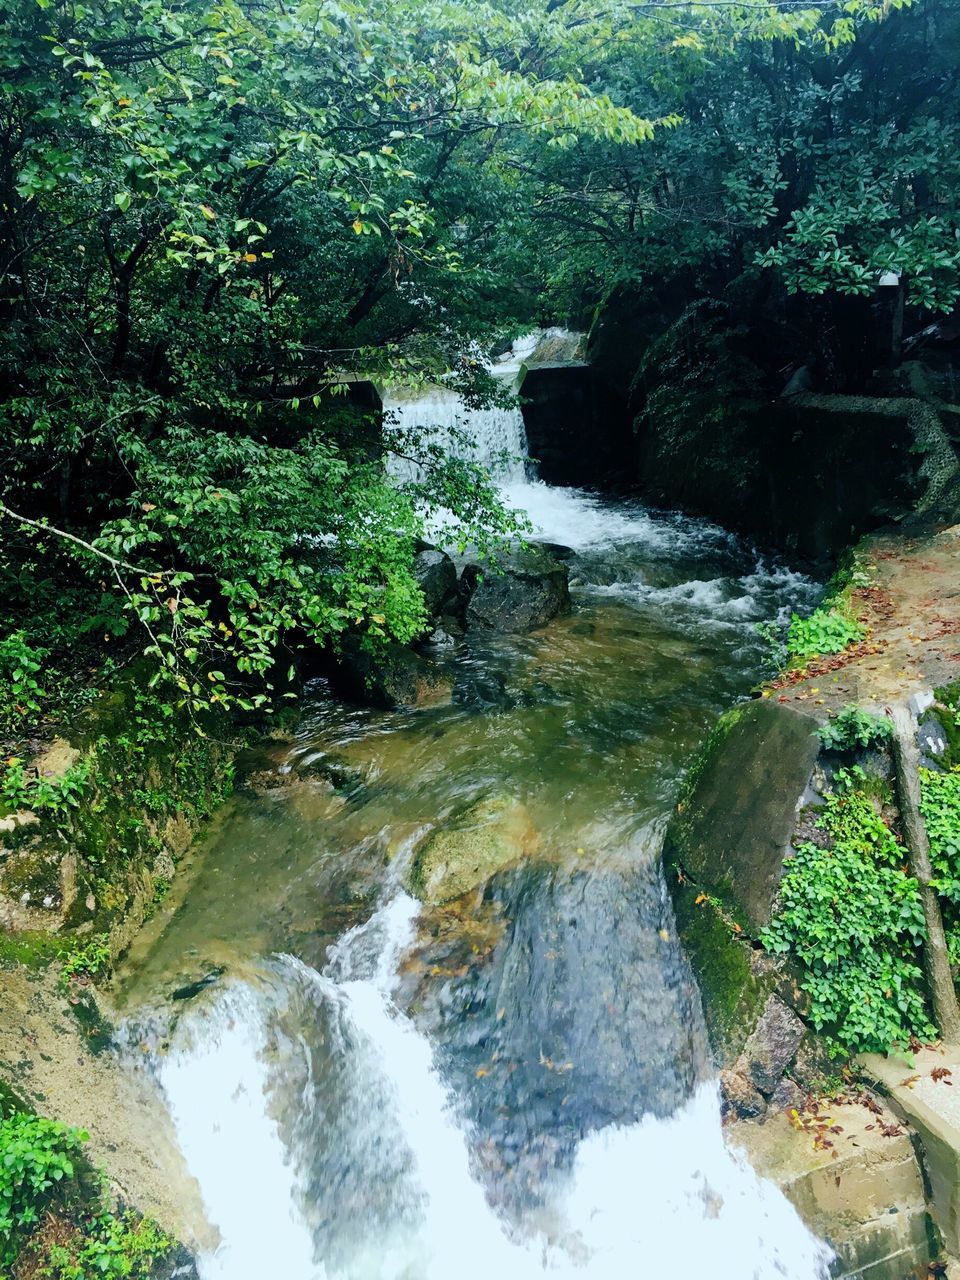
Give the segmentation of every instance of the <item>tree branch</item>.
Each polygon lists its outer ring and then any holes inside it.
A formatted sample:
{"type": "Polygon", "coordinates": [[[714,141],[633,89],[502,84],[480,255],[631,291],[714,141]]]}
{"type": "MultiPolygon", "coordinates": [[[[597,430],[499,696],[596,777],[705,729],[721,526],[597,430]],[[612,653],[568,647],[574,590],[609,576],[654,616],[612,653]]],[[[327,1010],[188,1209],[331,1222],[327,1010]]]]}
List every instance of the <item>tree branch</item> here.
{"type": "Polygon", "coordinates": [[[29,518],[12,510],[0,500],[0,515],[5,515],[18,523],[71,542],[108,563],[115,570],[124,569],[142,576],[165,576],[164,571],[137,566],[112,556],[78,536],[44,522],[29,518]]]}

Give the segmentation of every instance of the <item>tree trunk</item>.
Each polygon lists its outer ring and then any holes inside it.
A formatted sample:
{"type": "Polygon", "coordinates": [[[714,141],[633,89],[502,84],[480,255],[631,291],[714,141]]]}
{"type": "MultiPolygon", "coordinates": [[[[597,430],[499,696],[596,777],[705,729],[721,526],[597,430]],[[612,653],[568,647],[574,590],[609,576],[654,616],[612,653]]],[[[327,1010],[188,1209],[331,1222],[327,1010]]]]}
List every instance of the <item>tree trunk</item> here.
{"type": "Polygon", "coordinates": [[[920,809],[919,757],[916,721],[907,706],[897,706],[891,712],[894,729],[894,749],[899,807],[911,872],[919,884],[927,935],[923,951],[924,965],[930,991],[934,1017],[943,1041],[960,1042],[960,1017],[938,898],[930,883],[933,876],[929,855],[929,841],[920,809]]]}

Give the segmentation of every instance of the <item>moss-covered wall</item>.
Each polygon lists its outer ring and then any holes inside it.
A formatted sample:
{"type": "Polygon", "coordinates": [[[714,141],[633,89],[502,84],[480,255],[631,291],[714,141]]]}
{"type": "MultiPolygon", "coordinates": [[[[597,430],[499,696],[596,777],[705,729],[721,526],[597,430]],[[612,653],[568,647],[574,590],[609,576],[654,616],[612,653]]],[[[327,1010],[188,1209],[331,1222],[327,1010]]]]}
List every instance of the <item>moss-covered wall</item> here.
{"type": "Polygon", "coordinates": [[[107,935],[112,953],[119,955],[174,875],[177,862],[202,824],[232,790],[235,731],[227,717],[207,716],[201,721],[166,712],[146,688],[141,671],[133,670],[113,685],[35,761],[30,773],[49,774],[54,783],[68,771],[81,776],[76,797],[56,812],[21,810],[0,820],[0,930],[0,949],[13,958],[29,959],[33,953],[48,959],[52,945],[42,942],[44,935],[107,935]]]}

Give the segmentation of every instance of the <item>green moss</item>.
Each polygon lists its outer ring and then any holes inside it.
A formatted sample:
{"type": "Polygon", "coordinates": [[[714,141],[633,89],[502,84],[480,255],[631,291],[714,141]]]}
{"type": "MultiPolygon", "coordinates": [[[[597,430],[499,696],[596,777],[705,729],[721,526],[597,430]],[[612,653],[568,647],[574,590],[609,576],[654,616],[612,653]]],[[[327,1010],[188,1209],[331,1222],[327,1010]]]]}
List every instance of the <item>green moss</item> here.
{"type": "Polygon", "coordinates": [[[689,803],[709,764],[720,752],[725,742],[735,728],[745,720],[750,704],[745,704],[730,709],[721,715],[707,738],[696,753],[682,780],[677,800],[674,819],[671,823],[671,848],[678,850],[682,848],[689,829],[689,803]]]}
{"type": "Polygon", "coordinates": [[[729,1066],[736,1059],[776,984],[774,974],[762,975],[755,972],[751,963],[751,946],[733,936],[725,915],[714,900],[698,892],[696,887],[688,882],[674,892],[674,905],[679,932],[687,955],[699,985],[711,1046],[721,1066],[729,1066]]]}
{"type": "Polygon", "coordinates": [[[53,961],[60,958],[69,950],[70,944],[64,937],[41,932],[4,933],[0,930],[0,969],[10,969],[21,965],[36,969],[44,968],[53,961]]]}
{"type": "Polygon", "coordinates": [[[960,680],[935,690],[936,701],[930,712],[937,720],[942,730],[947,746],[939,761],[943,768],[950,770],[960,765],[960,680]]]}

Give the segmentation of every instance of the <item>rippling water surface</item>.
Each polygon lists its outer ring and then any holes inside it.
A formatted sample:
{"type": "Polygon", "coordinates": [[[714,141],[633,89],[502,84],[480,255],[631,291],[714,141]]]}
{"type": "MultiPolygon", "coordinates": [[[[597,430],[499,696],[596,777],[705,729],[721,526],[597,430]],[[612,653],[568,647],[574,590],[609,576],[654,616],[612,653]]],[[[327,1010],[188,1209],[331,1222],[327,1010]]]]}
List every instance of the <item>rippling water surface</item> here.
{"type": "Polygon", "coordinates": [[[203,1280],[435,1280],[556,1276],[616,1280],[626,1275],[815,1279],[824,1257],[783,1198],[726,1152],[707,1058],[699,1000],[676,939],[657,854],[682,767],[715,715],[758,680],[763,652],[754,626],[813,600],[814,584],[704,523],[517,480],[507,492],[547,538],[569,548],[575,610],[532,636],[476,638],[452,658],[453,705],[409,715],[345,707],[316,688],[294,745],[278,745],[272,759],[291,784],[260,797],[238,796],[219,817],[192,882],[138,941],[121,983],[131,1057],[157,1077],[221,1245],[202,1257],[203,1280]],[[532,830],[531,853],[466,902],[423,910],[404,888],[404,872],[417,840],[490,792],[510,798],[532,830]]]}

